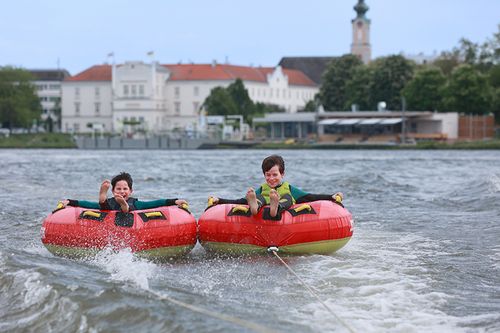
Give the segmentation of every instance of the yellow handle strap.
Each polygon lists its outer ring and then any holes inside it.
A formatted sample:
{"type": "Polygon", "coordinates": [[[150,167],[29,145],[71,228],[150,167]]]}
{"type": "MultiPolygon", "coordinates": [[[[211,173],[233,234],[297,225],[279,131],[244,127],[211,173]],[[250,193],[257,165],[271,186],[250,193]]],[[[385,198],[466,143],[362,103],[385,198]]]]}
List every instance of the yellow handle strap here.
{"type": "Polygon", "coordinates": [[[340,203],[342,202],[342,198],[341,196],[337,194],[334,198],[336,202],[340,203]]]}
{"type": "Polygon", "coordinates": [[[249,210],[249,208],[245,206],[235,206],[234,208],[233,206],[232,213],[235,213],[240,212],[247,213],[249,210]]]}
{"type": "Polygon", "coordinates": [[[146,211],[145,216],[149,218],[152,217],[162,217],[163,215],[162,213],[158,211],[153,211],[155,212],[147,212],[146,211]]]}
{"type": "Polygon", "coordinates": [[[179,207],[181,208],[189,212],[190,212],[189,207],[190,206],[186,203],[183,204],[179,207]]]}
{"type": "Polygon", "coordinates": [[[208,204],[207,202],[208,207],[210,207],[214,205],[214,199],[213,197],[209,197],[208,200],[208,204]]]}
{"type": "Polygon", "coordinates": [[[63,208],[64,208],[64,206],[62,202],[58,202],[58,203],[55,210],[59,210],[63,208]]]}
{"type": "Polygon", "coordinates": [[[294,209],[295,212],[298,213],[304,210],[311,211],[312,208],[311,207],[309,204],[304,204],[300,206],[295,208],[294,209]]]}
{"type": "Polygon", "coordinates": [[[85,211],[83,214],[84,218],[86,216],[90,216],[98,218],[101,216],[101,213],[93,211],[85,211]]]}

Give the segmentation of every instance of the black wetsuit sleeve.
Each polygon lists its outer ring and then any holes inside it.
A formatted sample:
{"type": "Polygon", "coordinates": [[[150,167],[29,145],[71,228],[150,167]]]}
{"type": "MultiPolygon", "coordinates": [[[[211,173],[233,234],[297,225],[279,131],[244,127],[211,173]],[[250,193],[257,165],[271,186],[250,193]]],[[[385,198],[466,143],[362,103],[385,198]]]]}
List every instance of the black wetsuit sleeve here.
{"type": "Polygon", "coordinates": [[[246,198],[234,199],[229,199],[219,198],[218,204],[248,204],[246,198]]]}
{"type": "Polygon", "coordinates": [[[100,209],[103,210],[112,210],[112,209],[108,201],[108,199],[103,202],[99,202],[100,209]]]}
{"type": "Polygon", "coordinates": [[[328,194],[309,194],[311,193],[304,195],[296,199],[296,203],[313,202],[313,201],[326,200],[333,201],[332,195],[328,194]]]}

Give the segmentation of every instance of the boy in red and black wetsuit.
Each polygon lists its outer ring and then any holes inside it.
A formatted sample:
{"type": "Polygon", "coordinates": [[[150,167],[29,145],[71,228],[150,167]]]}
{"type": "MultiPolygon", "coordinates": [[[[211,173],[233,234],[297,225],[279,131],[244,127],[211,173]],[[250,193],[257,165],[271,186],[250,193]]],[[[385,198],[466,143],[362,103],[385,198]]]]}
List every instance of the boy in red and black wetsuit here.
{"type": "Polygon", "coordinates": [[[69,199],[62,201],[63,206],[73,206],[93,209],[110,210],[120,210],[123,212],[161,207],[162,206],[170,206],[174,205],[181,206],[188,203],[187,201],[182,199],[161,199],[150,201],[141,201],[136,198],[130,197],[133,191],[132,189],[133,181],[131,175],[125,172],[123,172],[112,178],[111,182],[108,180],[104,180],[100,187],[99,198],[99,202],[84,201],[78,200],[73,200],[69,199]],[[110,187],[112,187],[113,198],[107,198],[107,193],[110,187]]]}

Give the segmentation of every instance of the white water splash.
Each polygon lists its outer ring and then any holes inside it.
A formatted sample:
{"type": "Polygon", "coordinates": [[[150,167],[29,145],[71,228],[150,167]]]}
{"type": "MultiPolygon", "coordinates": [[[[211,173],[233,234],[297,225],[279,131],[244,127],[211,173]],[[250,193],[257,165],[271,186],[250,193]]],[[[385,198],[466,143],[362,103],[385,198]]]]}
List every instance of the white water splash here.
{"type": "Polygon", "coordinates": [[[118,281],[127,281],[132,283],[145,290],[149,290],[149,279],[155,276],[155,273],[158,267],[153,263],[144,259],[139,258],[134,255],[130,249],[123,249],[117,252],[109,248],[108,248],[98,253],[96,257],[91,260],[93,262],[104,269],[111,274],[111,279],[118,281]]]}

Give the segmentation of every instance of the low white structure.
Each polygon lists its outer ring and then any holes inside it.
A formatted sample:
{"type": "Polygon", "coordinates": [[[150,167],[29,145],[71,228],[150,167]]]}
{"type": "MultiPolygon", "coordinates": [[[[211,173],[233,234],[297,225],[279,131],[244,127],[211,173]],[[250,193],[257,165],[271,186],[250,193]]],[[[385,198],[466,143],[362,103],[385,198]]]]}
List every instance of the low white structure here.
{"type": "Polygon", "coordinates": [[[197,129],[201,106],[214,87],[226,87],[239,78],[243,81],[251,99],[255,102],[278,105],[291,113],[297,112],[318,93],[319,87],[300,71],[280,68],[254,67],[214,64],[189,64],[161,65],[155,62],[148,64],[141,62],[128,62],[118,65],[102,65],[94,66],[64,81],[62,89],[63,132],[91,132],[97,123],[108,132],[134,133],[139,132],[158,134],[180,129],[189,131],[197,129]]]}

